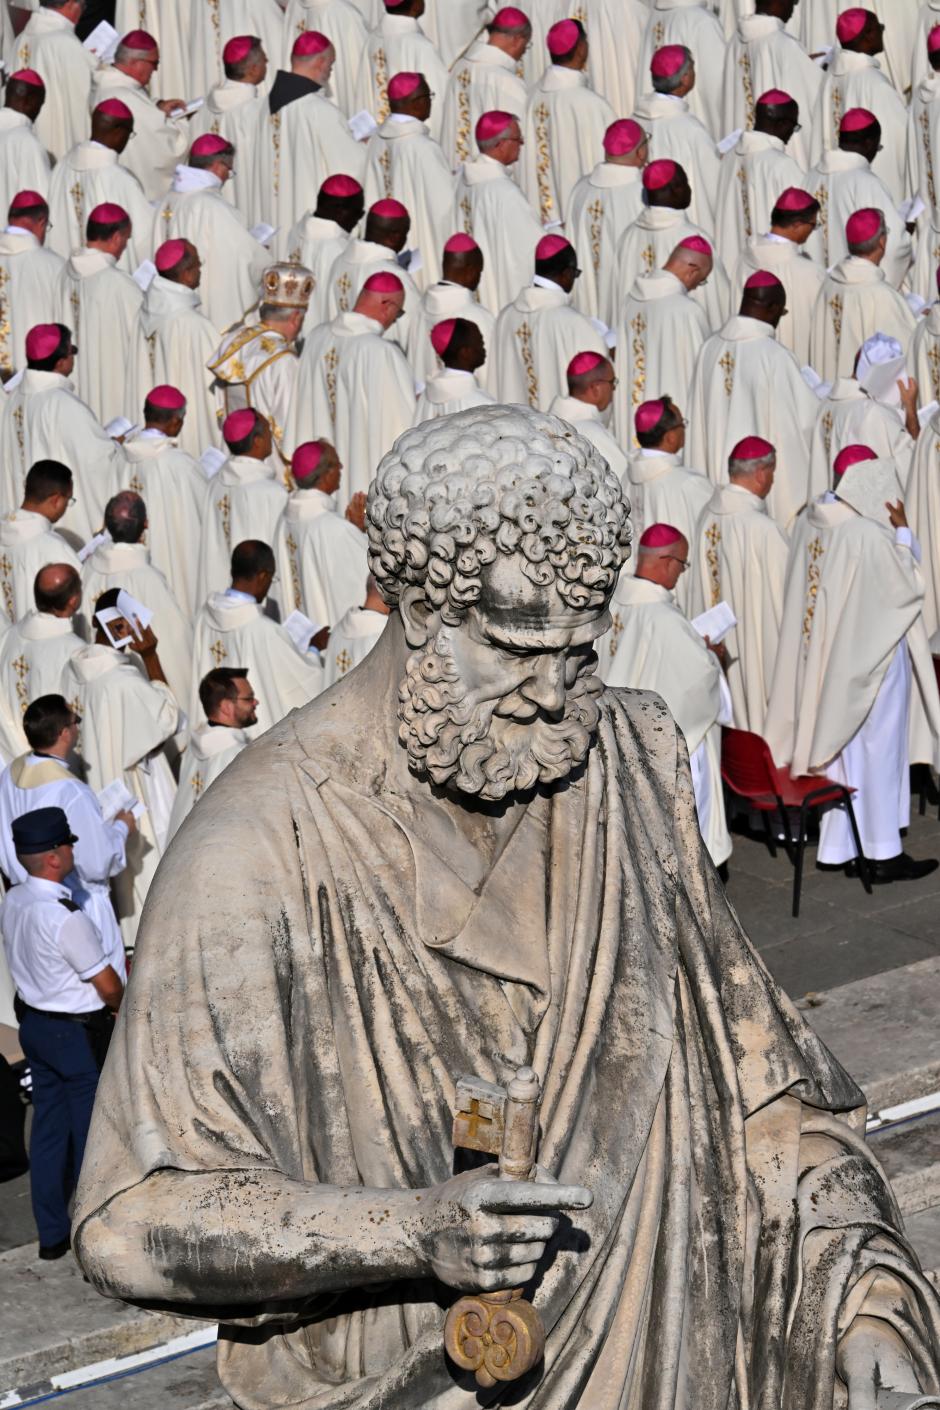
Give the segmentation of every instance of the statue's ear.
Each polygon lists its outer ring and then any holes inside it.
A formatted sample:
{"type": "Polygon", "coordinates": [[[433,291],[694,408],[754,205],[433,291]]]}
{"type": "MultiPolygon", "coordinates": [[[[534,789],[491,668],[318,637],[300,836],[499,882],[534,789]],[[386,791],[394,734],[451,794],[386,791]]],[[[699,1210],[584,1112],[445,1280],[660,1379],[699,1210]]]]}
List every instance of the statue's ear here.
{"type": "Polygon", "coordinates": [[[434,611],[428,603],[422,589],[416,586],[410,586],[403,591],[399,599],[398,608],[403,623],[406,639],[410,648],[419,649],[425,645],[433,629],[431,622],[434,611]]]}

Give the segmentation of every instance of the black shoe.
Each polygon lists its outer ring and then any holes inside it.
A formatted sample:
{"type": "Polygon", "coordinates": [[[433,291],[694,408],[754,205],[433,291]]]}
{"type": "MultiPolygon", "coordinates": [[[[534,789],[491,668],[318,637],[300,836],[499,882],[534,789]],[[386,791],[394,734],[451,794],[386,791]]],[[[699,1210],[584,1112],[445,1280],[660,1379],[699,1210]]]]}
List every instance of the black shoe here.
{"type": "Polygon", "coordinates": [[[916,860],[903,852],[896,857],[883,861],[869,861],[868,865],[871,881],[875,884],[889,884],[897,881],[922,879],[937,870],[940,863],[937,859],[916,860]]]}
{"type": "Polygon", "coordinates": [[[842,864],[816,862],[816,870],[826,873],[842,873],[850,877],[857,876],[858,872],[857,861],[853,859],[852,861],[842,864]]]}
{"type": "Polygon", "coordinates": [[[55,1244],[46,1246],[40,1245],[38,1255],[39,1259],[45,1261],[52,1261],[60,1259],[68,1253],[71,1246],[70,1241],[70,1237],[66,1237],[65,1239],[55,1244]]]}

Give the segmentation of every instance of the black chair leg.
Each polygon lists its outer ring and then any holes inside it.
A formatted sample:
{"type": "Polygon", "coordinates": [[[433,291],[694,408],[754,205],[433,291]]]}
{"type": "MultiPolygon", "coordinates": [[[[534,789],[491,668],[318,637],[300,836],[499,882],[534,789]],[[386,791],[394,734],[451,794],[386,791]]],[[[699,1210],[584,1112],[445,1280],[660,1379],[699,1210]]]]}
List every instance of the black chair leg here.
{"type": "Polygon", "coordinates": [[[777,849],[770,820],[770,814],[763,810],[761,817],[769,852],[772,858],[776,858],[777,854],[777,849]]]}
{"type": "Polygon", "coordinates": [[[794,918],[799,917],[806,837],[806,810],[805,804],[800,807],[799,823],[800,833],[797,845],[795,869],[792,913],[794,918]]]}
{"type": "Polygon", "coordinates": [[[788,859],[795,866],[796,858],[791,836],[789,816],[782,799],[778,795],[776,799],[781,823],[784,846],[788,859]]]}
{"type": "Polygon", "coordinates": [[[843,795],[844,804],[847,810],[854,841],[857,851],[857,858],[860,878],[867,894],[872,895],[872,887],[867,859],[864,855],[861,839],[850,794],[844,790],[843,795]]]}

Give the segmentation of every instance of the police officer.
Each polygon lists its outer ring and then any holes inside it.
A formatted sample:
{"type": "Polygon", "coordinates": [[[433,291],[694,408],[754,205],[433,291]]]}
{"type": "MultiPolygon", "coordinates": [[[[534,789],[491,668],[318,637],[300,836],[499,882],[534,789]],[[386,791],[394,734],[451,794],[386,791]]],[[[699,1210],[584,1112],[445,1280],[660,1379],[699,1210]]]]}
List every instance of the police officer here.
{"type": "Polygon", "coordinates": [[[17,990],[15,1005],[21,1046],[31,1068],[34,1112],[30,1149],[32,1206],[40,1238],[39,1258],[50,1260],[64,1256],[70,1245],[68,1203],[78,1179],[99,1075],[126,979],[123,955],[107,954],[95,926],[73,901],[64,880],[73,869],[73,846],[78,840],[71,832],[65,812],[59,807],[44,807],[23,814],[12,823],[13,847],[27,878],[11,889],[0,907],[0,923],[7,961],[17,990]]]}

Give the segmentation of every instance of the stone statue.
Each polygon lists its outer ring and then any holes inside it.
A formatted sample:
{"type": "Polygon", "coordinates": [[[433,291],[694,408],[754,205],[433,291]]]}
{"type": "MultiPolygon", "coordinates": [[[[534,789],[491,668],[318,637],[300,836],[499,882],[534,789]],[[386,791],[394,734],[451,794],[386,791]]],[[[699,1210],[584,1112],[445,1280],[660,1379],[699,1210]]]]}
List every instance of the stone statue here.
{"type": "MultiPolygon", "coordinates": [[[[358,670],[247,749],[199,803],[163,860],[144,913],[132,979],[99,1094],[73,1229],[78,1261],[103,1294],[220,1319],[220,1378],[242,1410],[470,1410],[481,1403],[547,1410],[875,1410],[879,1393],[937,1393],[940,1308],[903,1236],[895,1201],[864,1141],[863,1096],[766,973],[731,912],[698,833],[685,743],[657,696],[601,689],[592,644],[609,626],[607,604],[629,545],[628,508],[605,461],[566,423],[519,407],[489,406],[442,418],[405,433],[380,465],[369,498],[370,565],[393,612],[382,639],[358,670]],[[444,1316],[460,1295],[522,1288],[545,1330],[544,1355],[522,1380],[486,1388],[444,1353],[444,1316]],[[453,1151],[461,1079],[507,1089],[528,1063],[538,1079],[542,1113],[532,1179],[503,1181],[490,1157],[453,1151]]],[[[471,1099],[468,1126],[490,1119],[471,1099]]]]}

